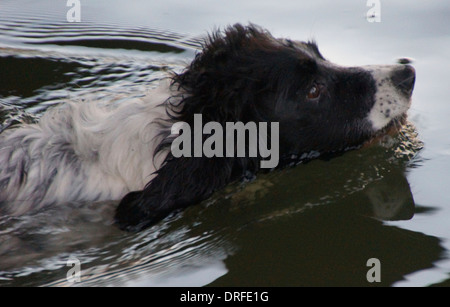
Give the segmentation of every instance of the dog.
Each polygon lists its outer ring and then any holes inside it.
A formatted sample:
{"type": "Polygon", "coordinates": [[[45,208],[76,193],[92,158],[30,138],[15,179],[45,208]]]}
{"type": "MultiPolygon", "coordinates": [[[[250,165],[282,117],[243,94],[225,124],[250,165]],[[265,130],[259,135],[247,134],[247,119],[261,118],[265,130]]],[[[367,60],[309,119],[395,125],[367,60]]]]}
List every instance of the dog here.
{"type": "Polygon", "coordinates": [[[204,122],[215,122],[224,125],[228,122],[278,123],[278,136],[269,134],[269,138],[278,137],[279,168],[326,154],[343,152],[356,148],[392,127],[400,126],[410,106],[415,80],[415,69],[410,65],[395,65],[344,67],[332,63],[323,57],[315,42],[301,42],[273,37],[269,32],[253,24],[245,25],[237,24],[211,34],[205,39],[202,49],[184,71],[172,74],[144,98],[134,99],[115,105],[69,102],[48,110],[36,124],[27,124],[4,131],[0,136],[0,214],[14,216],[28,214],[49,206],[71,202],[92,202],[108,200],[121,200],[115,214],[115,222],[122,230],[139,231],[153,225],[172,213],[202,201],[232,182],[253,178],[261,169],[262,156],[174,156],[170,149],[178,135],[171,133],[174,123],[182,122],[193,126],[195,116],[201,114],[204,122]]]}

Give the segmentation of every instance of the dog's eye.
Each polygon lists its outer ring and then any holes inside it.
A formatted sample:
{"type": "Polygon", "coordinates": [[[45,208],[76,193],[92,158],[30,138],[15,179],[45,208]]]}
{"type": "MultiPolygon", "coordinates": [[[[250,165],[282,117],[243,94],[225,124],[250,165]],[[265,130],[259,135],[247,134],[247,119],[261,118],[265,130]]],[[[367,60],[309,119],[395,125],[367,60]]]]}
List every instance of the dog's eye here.
{"type": "Polygon", "coordinates": [[[316,84],[314,84],[309,90],[307,96],[308,99],[317,99],[320,95],[320,87],[316,84]]]}

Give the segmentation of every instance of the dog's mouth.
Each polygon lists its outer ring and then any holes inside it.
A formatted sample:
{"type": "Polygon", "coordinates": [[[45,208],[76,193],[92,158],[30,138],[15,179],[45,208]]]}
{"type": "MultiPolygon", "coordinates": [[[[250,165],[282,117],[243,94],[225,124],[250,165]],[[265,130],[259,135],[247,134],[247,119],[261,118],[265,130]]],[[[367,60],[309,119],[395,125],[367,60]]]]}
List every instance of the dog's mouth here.
{"type": "Polygon", "coordinates": [[[407,114],[405,113],[393,119],[383,128],[374,133],[363,145],[362,147],[369,147],[376,144],[379,144],[382,139],[387,136],[389,136],[394,137],[400,133],[403,127],[407,122],[407,114]]]}

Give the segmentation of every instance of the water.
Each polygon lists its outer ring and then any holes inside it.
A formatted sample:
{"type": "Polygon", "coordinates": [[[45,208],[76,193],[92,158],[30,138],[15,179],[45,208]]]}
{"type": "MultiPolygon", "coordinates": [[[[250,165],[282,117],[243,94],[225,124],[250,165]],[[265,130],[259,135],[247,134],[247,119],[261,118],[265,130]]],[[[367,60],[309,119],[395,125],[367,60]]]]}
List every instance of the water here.
{"type": "Polygon", "coordinates": [[[286,170],[265,175],[248,185],[234,184],[202,204],[168,218],[153,228],[138,234],[123,233],[112,225],[112,216],[117,203],[79,204],[44,211],[33,217],[0,217],[0,286],[66,286],[67,262],[73,256],[81,261],[82,282],[76,285],[134,285],[155,286],[254,285],[258,286],[339,285],[370,286],[366,278],[368,258],[378,258],[382,265],[381,286],[422,286],[450,284],[450,197],[447,191],[450,183],[450,142],[448,137],[450,106],[448,102],[450,25],[450,5],[442,1],[404,3],[400,1],[381,1],[381,23],[369,23],[365,16],[369,9],[364,1],[225,1],[132,1],[81,1],[82,23],[68,23],[66,1],[1,0],[0,5],[0,131],[19,122],[34,122],[49,107],[70,99],[82,101],[97,100],[119,103],[123,99],[143,95],[167,71],[180,70],[193,58],[202,36],[209,30],[237,22],[252,22],[267,28],[276,36],[302,40],[315,38],[323,54],[332,61],[344,65],[391,64],[404,57],[411,58],[417,71],[417,81],[409,117],[411,124],[397,137],[386,137],[373,146],[354,151],[328,161],[318,160],[286,170]]]}

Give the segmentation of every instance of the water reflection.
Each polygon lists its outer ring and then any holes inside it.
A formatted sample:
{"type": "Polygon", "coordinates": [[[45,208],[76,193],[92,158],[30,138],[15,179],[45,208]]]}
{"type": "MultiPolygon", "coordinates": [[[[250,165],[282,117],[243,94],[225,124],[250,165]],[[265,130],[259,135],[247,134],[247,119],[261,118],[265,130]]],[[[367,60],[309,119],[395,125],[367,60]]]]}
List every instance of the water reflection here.
{"type": "Polygon", "coordinates": [[[238,286],[388,286],[402,279],[407,274],[419,270],[433,267],[433,263],[442,257],[443,251],[439,239],[419,233],[392,227],[386,227],[379,221],[359,215],[350,216],[338,206],[314,208],[315,209],[285,220],[281,223],[269,223],[265,225],[253,225],[252,231],[243,232],[234,243],[240,247],[239,251],[225,260],[229,272],[209,285],[216,286],[234,285],[238,286]],[[381,284],[371,284],[367,282],[366,275],[369,268],[365,265],[370,258],[380,259],[382,271],[381,284]]]}
{"type": "Polygon", "coordinates": [[[236,184],[218,193],[210,200],[171,217],[156,226],[136,235],[121,232],[111,225],[115,203],[81,204],[50,209],[35,216],[1,220],[0,227],[0,285],[34,285],[34,276],[38,276],[38,283],[53,286],[71,285],[66,282],[66,260],[74,254],[83,263],[83,282],[79,285],[139,285],[153,286],[162,285],[290,285],[369,285],[366,280],[366,261],[370,258],[380,258],[383,268],[382,285],[390,285],[409,273],[431,267],[442,255],[443,251],[438,238],[382,224],[382,220],[412,219],[415,210],[414,201],[404,172],[409,160],[388,159],[404,144],[398,139],[388,141],[393,147],[376,146],[352,152],[327,161],[317,160],[289,169],[260,176],[256,181],[246,184],[236,184]]]}
{"type": "Polygon", "coordinates": [[[409,184],[403,173],[395,169],[390,172],[388,177],[383,178],[383,180],[376,181],[372,183],[364,190],[368,198],[368,203],[371,204],[372,214],[375,217],[382,220],[408,220],[413,217],[415,210],[415,205],[409,184]]]}
{"type": "MultiPolygon", "coordinates": [[[[228,257],[225,261],[229,272],[211,284],[215,286],[234,285],[248,286],[252,285],[267,286],[312,286],[370,286],[366,279],[366,261],[371,258],[381,259],[383,275],[381,286],[390,285],[412,272],[432,267],[442,256],[444,251],[438,238],[394,227],[388,227],[380,220],[407,220],[412,218],[416,209],[412,193],[405,174],[407,166],[418,161],[409,162],[412,147],[421,148],[421,141],[411,140],[405,143],[405,139],[401,137],[386,140],[381,145],[349,153],[328,161],[314,161],[279,174],[270,174],[243,188],[241,192],[230,197],[231,207],[239,213],[223,222],[228,224],[237,219],[242,230],[233,242],[239,247],[237,253],[228,257]],[[404,148],[403,160],[399,148],[404,148]],[[257,217],[252,211],[259,211],[257,217]],[[389,159],[396,154],[396,159],[389,159]],[[243,216],[248,215],[243,222],[243,216]]],[[[414,135],[414,131],[403,131],[404,135],[414,135]]]]}

